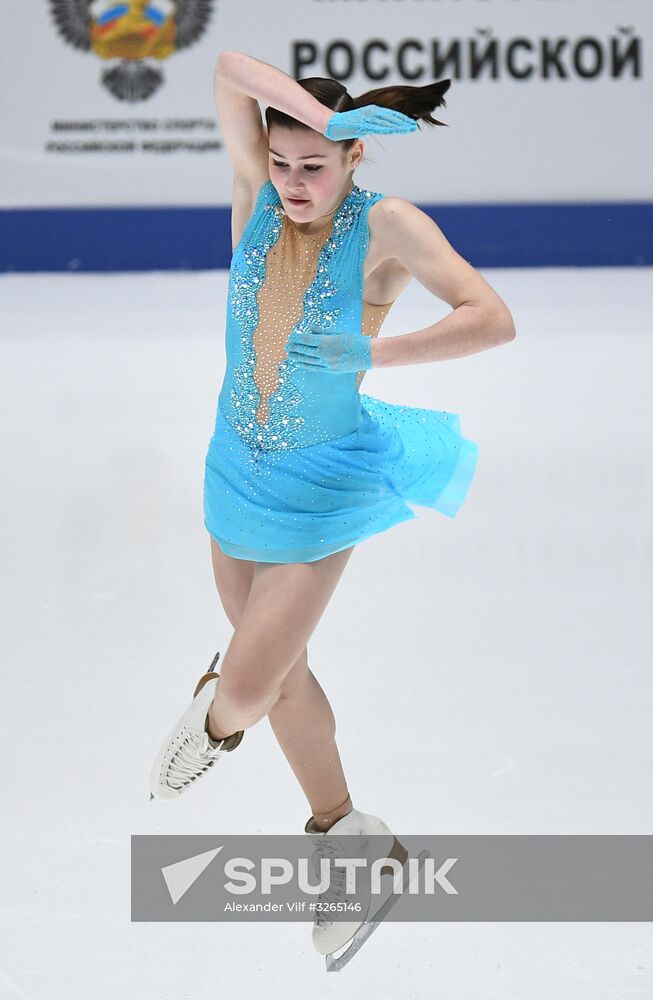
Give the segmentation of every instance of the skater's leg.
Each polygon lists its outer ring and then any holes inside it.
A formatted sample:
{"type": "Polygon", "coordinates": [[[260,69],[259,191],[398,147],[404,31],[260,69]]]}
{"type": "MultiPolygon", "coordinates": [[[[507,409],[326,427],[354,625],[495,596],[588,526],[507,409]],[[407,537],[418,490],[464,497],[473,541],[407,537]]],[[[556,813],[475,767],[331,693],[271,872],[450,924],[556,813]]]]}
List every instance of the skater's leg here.
{"type": "Polygon", "coordinates": [[[215,582],[223,609],[233,627],[236,628],[246,605],[254,574],[256,563],[252,561],[237,559],[224,553],[213,537],[210,536],[212,566],[215,582]]]}
{"type": "Polygon", "coordinates": [[[353,550],[353,546],[314,562],[289,564],[257,563],[246,603],[221,664],[220,680],[209,716],[210,732],[219,737],[253,725],[268,713],[277,700],[285,678],[302,653],[326,606],[353,550]]]}
{"type": "MultiPolygon", "coordinates": [[[[268,717],[274,733],[309,802],[316,825],[323,830],[351,811],[352,806],[335,739],[335,719],[330,705],[320,685],[308,666],[308,653],[306,645],[284,678],[277,699],[268,712],[268,717]]],[[[212,562],[215,581],[223,608],[234,629],[239,627],[254,576],[255,563],[232,558],[223,552],[211,537],[212,562]]],[[[216,731],[212,724],[209,732],[214,736],[231,735],[216,731]]]]}
{"type": "Polygon", "coordinates": [[[329,702],[317,679],[308,667],[306,647],[285,679],[278,698],[268,713],[270,724],[283,752],[299,782],[310,805],[315,824],[321,829],[326,829],[351,810],[352,804],[335,739],[336,721],[329,702]]]}

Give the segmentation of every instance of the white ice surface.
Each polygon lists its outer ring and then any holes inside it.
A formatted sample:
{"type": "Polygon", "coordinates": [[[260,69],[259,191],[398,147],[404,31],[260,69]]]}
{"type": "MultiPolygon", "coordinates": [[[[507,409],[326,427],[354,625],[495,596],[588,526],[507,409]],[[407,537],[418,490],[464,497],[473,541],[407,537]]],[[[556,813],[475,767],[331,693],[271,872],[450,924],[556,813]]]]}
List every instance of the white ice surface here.
{"type": "MultiPolygon", "coordinates": [[[[215,589],[202,513],[203,462],[222,376],[226,272],[192,274],[4,276],[0,281],[2,440],[1,546],[3,767],[0,932],[0,996],[5,1000],[210,1000],[370,998],[377,1000],[648,1000],[653,997],[653,930],[646,923],[385,923],[341,973],[327,976],[310,939],[311,923],[131,923],[130,918],[130,834],[300,833],[311,811],[265,719],[247,732],[241,748],[177,802],[149,801],[147,782],[152,757],[217,648],[224,651],[232,633],[215,589]]],[[[467,501],[454,521],[428,510],[358,546],[309,644],[309,661],[331,701],[338,723],[338,743],[355,807],[380,816],[398,833],[650,834],[653,695],[651,671],[652,269],[515,269],[484,272],[514,313],[518,338],[509,345],[445,363],[368,372],[361,390],[388,400],[458,412],[465,435],[480,444],[479,464],[467,501]]],[[[449,311],[414,281],[387,318],[385,336],[421,329],[449,311]]]]}

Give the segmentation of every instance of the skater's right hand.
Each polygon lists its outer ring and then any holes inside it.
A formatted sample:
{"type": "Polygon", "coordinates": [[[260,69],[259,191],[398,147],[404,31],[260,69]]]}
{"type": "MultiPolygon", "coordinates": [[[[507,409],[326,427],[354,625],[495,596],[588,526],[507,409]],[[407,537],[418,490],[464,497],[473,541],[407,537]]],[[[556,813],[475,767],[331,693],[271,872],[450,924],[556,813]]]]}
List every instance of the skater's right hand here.
{"type": "Polygon", "coordinates": [[[326,138],[336,141],[352,138],[361,137],[368,134],[381,134],[404,133],[412,132],[418,129],[417,122],[409,116],[395,110],[372,104],[348,111],[334,113],[328,121],[324,134],[326,138]]]}
{"type": "Polygon", "coordinates": [[[361,333],[338,333],[332,332],[325,334],[316,327],[311,331],[293,331],[285,345],[290,360],[312,369],[320,369],[335,373],[341,373],[365,371],[373,367],[372,348],[372,337],[361,333]]]}

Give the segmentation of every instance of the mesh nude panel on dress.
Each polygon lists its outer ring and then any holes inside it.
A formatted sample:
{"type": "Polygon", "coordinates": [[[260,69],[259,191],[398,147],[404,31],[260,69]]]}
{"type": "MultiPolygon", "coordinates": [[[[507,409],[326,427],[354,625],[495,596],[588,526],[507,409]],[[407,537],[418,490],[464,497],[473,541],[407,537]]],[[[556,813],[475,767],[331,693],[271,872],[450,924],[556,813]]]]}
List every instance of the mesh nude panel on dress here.
{"type": "MultiPolygon", "coordinates": [[[[253,336],[253,344],[256,360],[253,376],[260,396],[260,403],[256,413],[258,423],[263,424],[268,420],[268,400],[278,387],[278,366],[287,356],[284,345],[290,333],[302,317],[304,292],[315,279],[319,255],[331,232],[331,220],[327,222],[321,231],[313,234],[300,233],[284,213],[282,217],[282,227],[278,239],[267,255],[264,281],[257,293],[259,321],[253,336]]],[[[362,325],[362,332],[367,335],[376,336],[392,303],[378,306],[364,303],[362,325]]],[[[357,388],[365,373],[359,372],[357,388]]]]}
{"type": "MultiPolygon", "coordinates": [[[[394,302],[380,305],[375,305],[364,301],[361,328],[361,332],[365,335],[374,337],[378,335],[382,324],[394,302]]],[[[357,378],[357,389],[359,388],[365,372],[359,372],[357,378]]]]}

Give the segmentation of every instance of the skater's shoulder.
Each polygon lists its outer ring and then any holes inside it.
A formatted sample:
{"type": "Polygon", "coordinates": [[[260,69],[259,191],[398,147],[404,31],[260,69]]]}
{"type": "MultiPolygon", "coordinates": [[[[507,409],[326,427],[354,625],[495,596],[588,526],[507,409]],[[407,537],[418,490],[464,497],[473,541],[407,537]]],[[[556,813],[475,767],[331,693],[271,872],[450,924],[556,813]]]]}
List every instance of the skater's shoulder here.
{"type": "Polygon", "coordinates": [[[406,233],[421,221],[420,217],[429,218],[427,215],[406,199],[396,196],[383,194],[370,208],[368,216],[370,232],[380,240],[387,240],[391,242],[398,232],[406,233]]]}
{"type": "Polygon", "coordinates": [[[379,193],[375,192],[378,198],[370,210],[371,215],[372,211],[380,223],[391,225],[393,221],[402,220],[409,220],[416,213],[424,214],[413,203],[406,199],[390,194],[379,193]]]}

